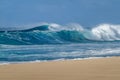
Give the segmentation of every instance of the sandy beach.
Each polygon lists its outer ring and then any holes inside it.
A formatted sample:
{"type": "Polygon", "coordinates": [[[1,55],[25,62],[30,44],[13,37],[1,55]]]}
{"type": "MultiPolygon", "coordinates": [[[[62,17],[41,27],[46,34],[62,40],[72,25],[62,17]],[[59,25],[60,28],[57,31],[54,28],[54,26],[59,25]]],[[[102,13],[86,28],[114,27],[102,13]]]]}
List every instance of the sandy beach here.
{"type": "Polygon", "coordinates": [[[59,61],[48,62],[32,63],[14,64],[4,65],[0,65],[0,80],[120,80],[120,57],[112,57],[114,58],[109,58],[93,59],[81,60],[77,60],[59,61]]]}

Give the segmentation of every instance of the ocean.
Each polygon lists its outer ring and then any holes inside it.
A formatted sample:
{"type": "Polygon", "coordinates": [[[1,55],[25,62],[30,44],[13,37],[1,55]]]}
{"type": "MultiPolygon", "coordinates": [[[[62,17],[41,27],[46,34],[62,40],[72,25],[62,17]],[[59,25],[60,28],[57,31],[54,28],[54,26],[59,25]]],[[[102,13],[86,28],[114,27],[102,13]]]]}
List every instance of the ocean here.
{"type": "Polygon", "coordinates": [[[38,25],[33,27],[25,28],[24,27],[20,29],[16,28],[1,28],[0,31],[0,63],[17,63],[22,62],[41,61],[49,61],[60,60],[79,59],[94,58],[109,57],[116,56],[120,56],[120,25],[102,24],[94,27],[88,28],[83,27],[78,24],[73,24],[62,26],[63,25],[54,24],[50,23],[52,24],[44,24],[38,25]]]}

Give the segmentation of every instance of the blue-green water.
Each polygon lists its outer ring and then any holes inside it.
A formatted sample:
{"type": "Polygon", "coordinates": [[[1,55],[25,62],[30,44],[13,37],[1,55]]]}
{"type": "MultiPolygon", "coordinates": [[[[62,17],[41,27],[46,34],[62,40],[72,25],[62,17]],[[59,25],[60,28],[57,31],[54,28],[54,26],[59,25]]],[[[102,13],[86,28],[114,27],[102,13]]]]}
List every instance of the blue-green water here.
{"type": "Polygon", "coordinates": [[[2,63],[11,62],[15,62],[34,61],[38,60],[41,61],[55,60],[68,59],[76,59],[81,58],[79,59],[94,57],[105,57],[116,56],[120,56],[120,26],[118,25],[109,25],[107,24],[101,25],[97,27],[89,29],[85,29],[78,25],[65,26],[61,26],[56,24],[52,25],[54,24],[49,25],[48,24],[44,25],[26,29],[18,29],[20,30],[14,29],[9,29],[7,30],[1,29],[0,34],[0,62],[2,63]]]}

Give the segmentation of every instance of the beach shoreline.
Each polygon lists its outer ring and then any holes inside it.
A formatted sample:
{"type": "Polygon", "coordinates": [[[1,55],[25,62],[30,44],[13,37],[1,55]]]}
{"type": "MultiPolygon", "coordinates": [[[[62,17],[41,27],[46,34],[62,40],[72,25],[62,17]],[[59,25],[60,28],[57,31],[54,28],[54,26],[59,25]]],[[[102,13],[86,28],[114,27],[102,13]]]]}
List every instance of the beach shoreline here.
{"type": "Polygon", "coordinates": [[[112,57],[108,58],[100,58],[92,59],[74,60],[69,60],[57,61],[39,62],[30,63],[14,64],[4,65],[0,65],[0,80],[120,80],[120,57],[112,57]]]}
{"type": "MultiPolygon", "coordinates": [[[[28,63],[26,64],[31,63],[39,63],[43,62],[41,63],[46,62],[54,62],[58,61],[56,62],[63,61],[70,61],[83,60],[95,59],[108,58],[113,58],[111,57],[91,57],[87,58],[81,58],[67,59],[63,59],[49,60],[42,60],[28,61],[24,61],[18,62],[20,61],[16,62],[0,62],[0,67],[2,65],[6,65],[19,64],[25,64],[28,63]]],[[[112,57],[116,57],[118,56],[114,56],[112,57]]]]}

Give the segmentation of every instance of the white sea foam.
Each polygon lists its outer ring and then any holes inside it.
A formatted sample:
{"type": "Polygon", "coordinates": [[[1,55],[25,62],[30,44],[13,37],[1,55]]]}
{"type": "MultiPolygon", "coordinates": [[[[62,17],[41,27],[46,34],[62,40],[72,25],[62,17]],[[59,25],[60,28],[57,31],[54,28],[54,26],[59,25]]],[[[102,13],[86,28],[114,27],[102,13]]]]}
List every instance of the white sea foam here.
{"type": "Polygon", "coordinates": [[[103,25],[99,25],[99,26],[92,29],[91,31],[93,35],[94,35],[96,40],[107,40],[111,41],[116,40],[120,40],[120,25],[115,25],[105,24],[101,24],[103,25]]]}

